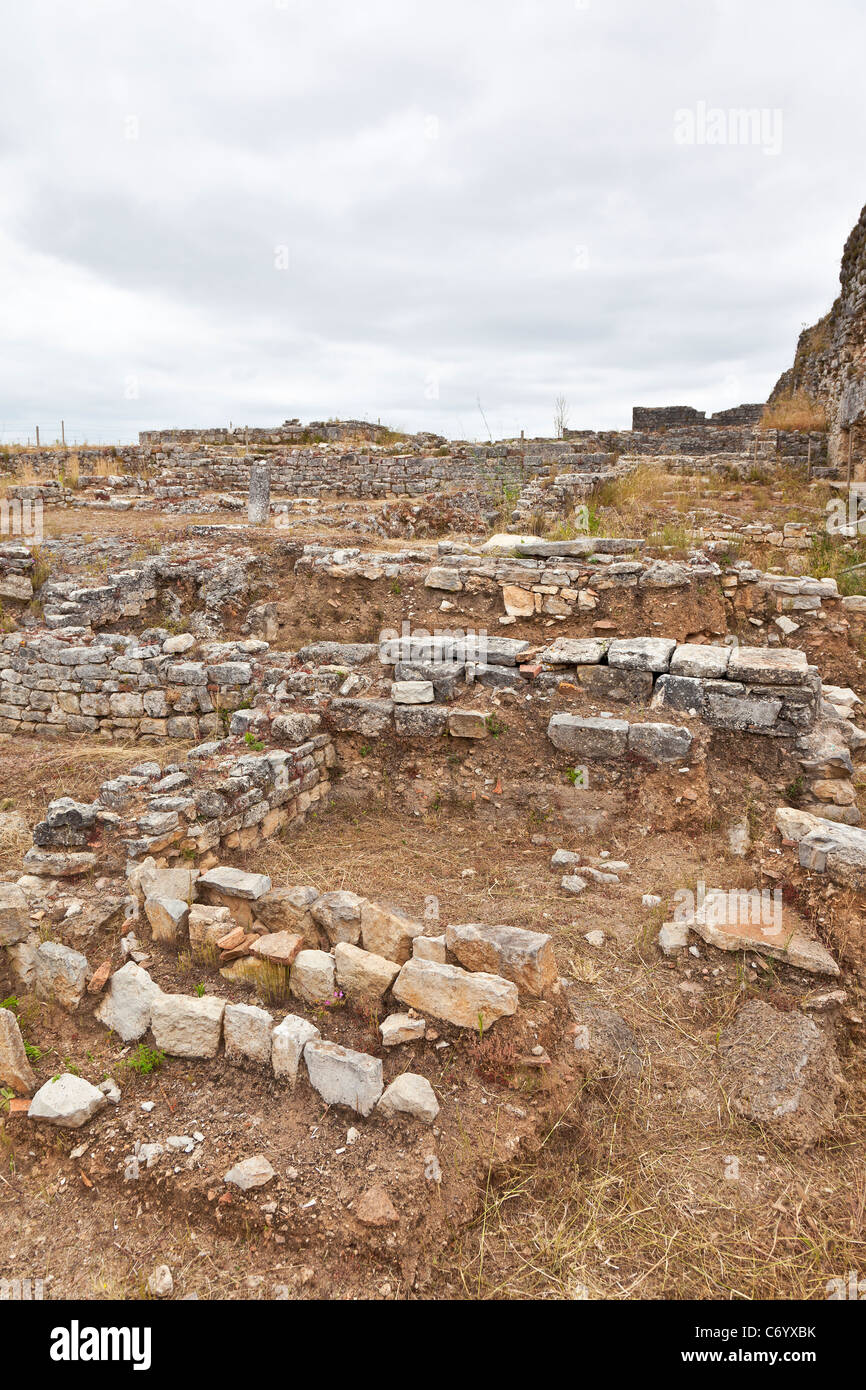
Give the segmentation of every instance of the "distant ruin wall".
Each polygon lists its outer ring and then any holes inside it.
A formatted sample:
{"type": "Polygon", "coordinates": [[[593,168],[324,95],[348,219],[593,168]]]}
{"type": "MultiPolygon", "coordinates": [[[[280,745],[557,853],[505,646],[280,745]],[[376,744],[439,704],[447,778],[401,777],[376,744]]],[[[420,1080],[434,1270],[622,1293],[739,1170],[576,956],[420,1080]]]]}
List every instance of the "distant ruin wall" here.
{"type": "Polygon", "coordinates": [[[764,409],[763,404],[743,404],[715,413],[707,419],[705,412],[686,406],[656,407],[633,407],[632,426],[633,431],[671,429],[707,426],[711,428],[727,425],[753,427],[759,423],[764,409]]]}

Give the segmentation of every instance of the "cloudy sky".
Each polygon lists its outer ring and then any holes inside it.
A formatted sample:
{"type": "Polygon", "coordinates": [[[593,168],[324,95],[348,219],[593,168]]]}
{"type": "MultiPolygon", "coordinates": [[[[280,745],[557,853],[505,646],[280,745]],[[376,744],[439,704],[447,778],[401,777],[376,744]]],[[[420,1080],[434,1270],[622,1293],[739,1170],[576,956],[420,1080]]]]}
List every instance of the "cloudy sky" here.
{"type": "Polygon", "coordinates": [[[362,417],[471,439],[551,432],[555,397],[565,395],[573,427],[628,426],[632,404],[686,403],[710,410],[763,399],[791,358],[799,329],[827,310],[837,290],[840,249],[866,198],[863,164],[862,58],[866,43],[863,0],[537,0],[29,0],[5,7],[0,65],[0,438],[56,435],[63,416],[69,437],[120,441],[149,426],[275,424],[285,418],[362,417]],[[729,115],[743,108],[761,113],[753,125],[729,115]]]}

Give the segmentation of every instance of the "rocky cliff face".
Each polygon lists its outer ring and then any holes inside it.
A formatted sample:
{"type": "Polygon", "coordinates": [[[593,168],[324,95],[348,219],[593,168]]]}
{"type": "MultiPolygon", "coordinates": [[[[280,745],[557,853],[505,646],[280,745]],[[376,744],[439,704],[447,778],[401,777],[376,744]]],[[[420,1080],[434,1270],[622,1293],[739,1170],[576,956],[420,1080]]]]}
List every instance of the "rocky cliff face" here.
{"type": "Polygon", "coordinates": [[[803,391],[824,407],[828,420],[830,457],[841,460],[847,453],[848,430],[853,428],[856,453],[862,458],[866,434],[866,210],[865,206],[845,245],[840,270],[840,293],[828,314],[800,335],[793,366],[780,377],[770,397],[771,403],[792,393],[803,391]]]}

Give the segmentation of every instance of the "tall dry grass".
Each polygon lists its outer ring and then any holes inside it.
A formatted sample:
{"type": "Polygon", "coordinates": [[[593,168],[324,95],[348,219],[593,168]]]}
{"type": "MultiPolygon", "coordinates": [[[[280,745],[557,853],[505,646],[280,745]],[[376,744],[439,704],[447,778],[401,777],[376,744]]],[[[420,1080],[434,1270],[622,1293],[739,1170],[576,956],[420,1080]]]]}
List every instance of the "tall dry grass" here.
{"type": "Polygon", "coordinates": [[[827,419],[825,409],[804,391],[800,390],[783,395],[766,407],[760,421],[760,428],[765,429],[812,431],[823,431],[827,429],[827,419]]]}

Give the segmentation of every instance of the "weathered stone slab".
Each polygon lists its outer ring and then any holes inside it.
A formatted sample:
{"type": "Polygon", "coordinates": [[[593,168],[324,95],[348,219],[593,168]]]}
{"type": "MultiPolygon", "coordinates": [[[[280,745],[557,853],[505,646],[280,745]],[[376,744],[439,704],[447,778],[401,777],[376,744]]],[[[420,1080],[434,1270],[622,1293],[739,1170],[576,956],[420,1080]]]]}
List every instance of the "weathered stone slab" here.
{"type": "Polygon", "coordinates": [[[622,756],[626,753],[629,726],[626,721],[611,719],[587,718],[557,712],[550,718],[547,731],[548,736],[555,747],[581,760],[603,759],[622,756]]]}
{"type": "Polygon", "coordinates": [[[250,524],[256,525],[265,523],[268,519],[270,510],[270,496],[271,472],[269,463],[261,460],[255,460],[251,466],[249,484],[248,507],[248,520],[250,524]]]}
{"type": "Polygon", "coordinates": [[[172,1055],[193,1058],[213,1058],[217,1053],[221,1037],[225,1000],[210,996],[201,997],[185,995],[162,994],[152,1001],[152,1031],[157,1048],[172,1055]]]}
{"type": "Polygon", "coordinates": [[[296,957],[290,972],[290,990],[297,997],[312,1005],[318,1004],[333,997],[335,986],[335,965],[333,956],[323,951],[315,950],[303,950],[296,957]]]}
{"type": "Polygon", "coordinates": [[[0,1007],[0,1081],[20,1095],[26,1095],[35,1089],[37,1081],[29,1062],[17,1019],[10,1009],[0,1007]]]}
{"type": "Polygon", "coordinates": [[[502,597],[506,615],[513,617],[533,617],[535,613],[535,597],[531,590],[512,584],[504,584],[502,588],[502,597]]]}
{"type": "Polygon", "coordinates": [[[424,934],[424,923],[392,907],[361,899],[361,939],[365,950],[375,953],[389,960],[402,964],[411,957],[414,940],[424,934]]]}
{"type": "Polygon", "coordinates": [[[91,852],[79,851],[62,852],[42,850],[34,847],[27,851],[23,860],[23,868],[26,873],[44,877],[74,877],[88,872],[97,866],[97,856],[91,852]]]}
{"type": "Polygon", "coordinates": [[[216,959],[218,952],[218,942],[231,930],[233,919],[228,907],[202,904],[196,904],[189,910],[188,921],[188,931],[191,954],[197,959],[216,959]]]}
{"type": "Polygon", "coordinates": [[[766,685],[798,685],[803,683],[808,671],[808,661],[804,651],[779,647],[765,648],[740,646],[732,651],[727,668],[727,677],[733,681],[754,682],[766,685]]]}
{"type": "Polygon", "coordinates": [[[432,704],[409,706],[396,704],[394,710],[394,726],[396,734],[401,737],[438,737],[444,733],[447,725],[448,709],[441,705],[432,704]]]}
{"type": "Polygon", "coordinates": [[[456,966],[413,958],[403,966],[393,987],[394,996],[411,1007],[457,1026],[478,1029],[480,1021],[486,1029],[499,1018],[515,1014],[518,1004],[518,990],[513,983],[493,974],[468,972],[456,966]]]}
{"type": "Polygon", "coordinates": [[[423,1040],[426,1032],[426,1022],[423,1018],[414,1016],[408,1013],[394,1013],[385,1018],[379,1026],[379,1031],[383,1046],[390,1047],[406,1043],[423,1040]]]}
{"type": "Polygon", "coordinates": [[[652,708],[667,708],[699,715],[703,706],[704,686],[702,680],[698,678],[669,674],[662,674],[656,679],[651,702],[652,708]]]}
{"type": "Polygon", "coordinates": [[[752,699],[705,688],[701,717],[708,725],[733,732],[748,732],[770,730],[775,725],[782,708],[782,700],[752,699]]]}
{"type": "Polygon", "coordinates": [[[250,949],[253,956],[269,961],[277,965],[290,966],[305,945],[305,939],[302,934],[285,931],[260,935],[252,943],[250,949]]]}
{"type": "Polygon", "coordinates": [[[28,1117],[32,1120],[40,1120],[64,1128],[79,1128],[108,1103],[106,1094],[81,1077],[67,1072],[48,1081],[37,1091],[29,1108],[28,1117]]]}
{"type": "Polygon", "coordinates": [[[448,715],[448,731],[454,737],[472,739],[482,739],[488,737],[487,717],[486,712],[461,709],[451,709],[448,715]]]}
{"type": "Polygon", "coordinates": [[[558,973],[550,935],[506,925],[460,924],[447,926],[445,933],[447,950],[467,969],[474,972],[481,971],[510,980],[516,984],[519,991],[540,997],[555,981],[558,973]]]}
{"type": "Polygon", "coordinates": [[[668,671],[671,656],[677,644],[674,639],[655,637],[637,637],[639,638],[612,639],[607,652],[607,661],[611,667],[658,673],[668,671]]]}
{"type": "Polygon", "coordinates": [[[628,735],[628,751],[655,763],[679,762],[688,757],[693,743],[693,733],[684,727],[661,723],[630,724],[628,735]]]}
{"type": "Polygon", "coordinates": [[[729,1102],[737,1112],[766,1126],[780,1141],[797,1149],[809,1148],[830,1130],[835,1118],[835,1099],[843,1080],[834,1047],[814,1022],[798,1011],[782,1012],[759,1000],[749,1000],[722,1033],[718,1043],[722,1083],[729,1102]]]}
{"type": "Polygon", "coordinates": [[[333,698],[329,706],[329,714],[335,729],[344,732],[353,732],[369,737],[377,737],[387,732],[392,727],[394,706],[392,700],[376,699],[333,698]]]}
{"type": "Polygon", "coordinates": [[[571,557],[580,558],[593,554],[628,554],[643,547],[644,541],[639,538],[584,536],[567,541],[546,541],[535,536],[504,533],[499,533],[482,543],[481,552],[516,556],[543,557],[552,556],[566,558],[571,557]]]}
{"type": "Polygon", "coordinates": [[[293,1087],[296,1083],[299,1065],[306,1044],[316,1038],[320,1037],[319,1029],[303,1017],[289,1014],[273,1029],[271,1058],[274,1075],[287,1079],[293,1087]]]}
{"type": "Polygon", "coordinates": [[[106,993],[95,1011],[97,1019],[106,1027],[114,1031],[124,1043],[135,1041],[144,1036],[150,1026],[153,1000],[163,992],[146,970],[131,960],[111,976],[106,993]]]}
{"type": "Polygon", "coordinates": [[[365,1116],[370,1114],[382,1094],[383,1081],[381,1060],[352,1050],[335,1043],[314,1039],[307,1043],[304,1049],[304,1056],[311,1085],[327,1104],[345,1105],[365,1116]]]}
{"type": "Polygon", "coordinates": [[[347,942],[338,942],[334,949],[336,984],[343,990],[350,1001],[366,1009],[377,1008],[399,972],[400,967],[396,962],[347,942]]]}
{"type": "Polygon", "coordinates": [[[22,941],[27,937],[31,929],[27,900],[22,889],[15,884],[3,883],[0,886],[0,946],[12,945],[22,941]]]}
{"type": "Polygon", "coordinates": [[[690,921],[691,928],[705,941],[725,951],[751,950],[813,973],[839,975],[839,967],[820,942],[805,933],[803,924],[788,905],[782,903],[777,910],[768,889],[763,897],[758,891],[713,889],[708,891],[690,921]]]}
{"type": "Polygon", "coordinates": [[[265,1009],[252,1005],[227,1003],[223,1018],[223,1031],[226,1055],[229,1060],[248,1060],[264,1065],[270,1064],[272,1037],[274,1026],[273,1018],[265,1009]]]}
{"type": "Polygon", "coordinates": [[[385,1090],[378,1103],[378,1109],[388,1116],[407,1115],[429,1124],[433,1123],[439,1113],[440,1107],[432,1086],[426,1078],[406,1071],[396,1078],[385,1090]]]}
{"type": "Polygon", "coordinates": [[[653,675],[647,671],[620,669],[606,665],[590,665],[576,667],[574,677],[581,689],[595,699],[633,704],[648,703],[653,691],[653,675]]]}
{"type": "Polygon", "coordinates": [[[255,916],[272,934],[283,931],[302,934],[307,946],[317,949],[324,938],[310,910],[320,895],[317,889],[310,886],[292,886],[285,888],[274,888],[257,900],[255,906],[255,916]]]}
{"type": "Polygon", "coordinates": [[[559,637],[548,647],[542,651],[540,659],[546,665],[557,665],[580,666],[597,664],[602,661],[610,644],[609,639],[587,638],[573,638],[559,637]]]}
{"type": "Polygon", "coordinates": [[[200,886],[213,888],[224,895],[255,901],[271,890],[271,880],[267,875],[247,872],[230,866],[217,866],[207,871],[199,880],[200,886]]]}
{"type": "Polygon", "coordinates": [[[361,935],[362,909],[368,900],[347,890],[336,890],[321,895],[311,907],[311,914],[316,922],[324,929],[330,942],[334,944],[340,941],[348,941],[356,945],[361,935]]]}
{"type": "Polygon", "coordinates": [[[333,641],[322,641],[301,647],[297,654],[302,663],[309,665],[359,665],[371,660],[378,654],[378,644],[370,643],[341,643],[333,641]]]}
{"type": "Polygon", "coordinates": [[[445,963],[447,958],[447,951],[444,933],[436,936],[430,936],[422,935],[415,938],[412,943],[412,957],[431,960],[445,963]]]}
{"type": "Polygon", "coordinates": [[[85,991],[89,967],[85,955],[57,942],[45,941],[40,944],[35,953],[34,989],[38,998],[55,1003],[65,1010],[71,1012],[77,1008],[85,991]]]}
{"type": "Polygon", "coordinates": [[[412,706],[432,703],[434,699],[434,689],[432,681],[416,680],[395,680],[391,686],[391,699],[395,704],[412,706]]]}
{"type": "Polygon", "coordinates": [[[425,587],[433,589],[455,592],[462,590],[463,584],[456,569],[447,567],[433,567],[427,574],[424,581],[425,587]]]}
{"type": "Polygon", "coordinates": [[[189,915],[189,908],[187,903],[179,899],[164,897],[150,897],[145,902],[144,909],[155,941],[172,944],[177,942],[186,929],[189,915]]]}
{"type": "Polygon", "coordinates": [[[731,649],[727,647],[688,643],[681,643],[676,646],[670,661],[670,674],[674,676],[691,677],[699,679],[722,678],[727,672],[731,653],[731,649]]]}

